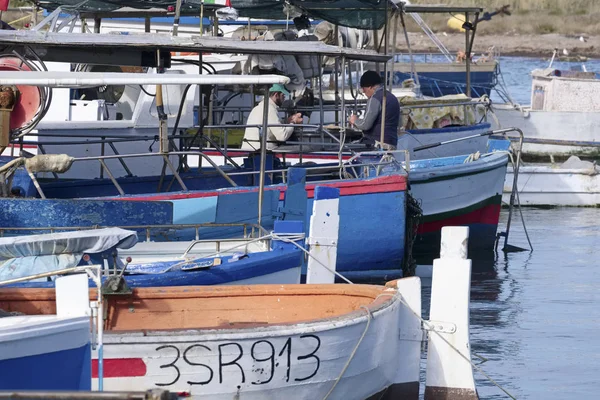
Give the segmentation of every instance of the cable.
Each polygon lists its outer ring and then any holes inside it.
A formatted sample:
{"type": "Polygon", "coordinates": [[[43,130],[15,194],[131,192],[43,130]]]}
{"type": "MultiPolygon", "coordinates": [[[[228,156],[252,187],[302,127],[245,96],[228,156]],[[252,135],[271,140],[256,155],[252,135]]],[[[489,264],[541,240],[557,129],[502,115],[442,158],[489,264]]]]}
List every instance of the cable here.
{"type": "Polygon", "coordinates": [[[148,92],[144,89],[143,85],[139,85],[140,89],[147,95],[151,97],[155,97],[156,95],[157,94],[153,94],[148,92]]]}
{"type": "MultiPolygon", "coordinates": [[[[37,87],[40,98],[40,104],[31,120],[26,123],[21,127],[14,129],[11,133],[11,139],[16,139],[30,133],[46,114],[50,106],[52,98],[52,90],[47,87],[37,87]]],[[[18,66],[22,70],[26,70],[22,67],[25,66],[31,71],[48,71],[47,67],[33,49],[28,46],[25,46],[25,54],[30,53],[34,59],[33,61],[27,59],[15,50],[14,49],[11,53],[1,54],[0,58],[17,57],[22,63],[18,66]]]]}
{"type": "Polygon", "coordinates": [[[349,357],[338,377],[329,391],[323,399],[323,400],[327,400],[337,385],[340,381],[346,371],[354,357],[360,345],[365,337],[370,325],[373,318],[371,311],[366,306],[362,305],[359,307],[363,309],[367,312],[367,317],[368,317],[365,328],[361,336],[349,357]]]}

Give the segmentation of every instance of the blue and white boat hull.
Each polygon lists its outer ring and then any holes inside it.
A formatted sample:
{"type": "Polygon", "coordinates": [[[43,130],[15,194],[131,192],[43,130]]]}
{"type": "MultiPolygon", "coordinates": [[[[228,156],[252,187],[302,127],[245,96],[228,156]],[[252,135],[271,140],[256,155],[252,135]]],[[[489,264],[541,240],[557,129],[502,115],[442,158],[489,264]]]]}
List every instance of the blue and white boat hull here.
{"type": "Polygon", "coordinates": [[[8,391],[19,390],[52,390],[71,391],[91,389],[91,366],[90,321],[89,317],[62,318],[55,316],[12,316],[0,318],[0,390],[8,391]]]}

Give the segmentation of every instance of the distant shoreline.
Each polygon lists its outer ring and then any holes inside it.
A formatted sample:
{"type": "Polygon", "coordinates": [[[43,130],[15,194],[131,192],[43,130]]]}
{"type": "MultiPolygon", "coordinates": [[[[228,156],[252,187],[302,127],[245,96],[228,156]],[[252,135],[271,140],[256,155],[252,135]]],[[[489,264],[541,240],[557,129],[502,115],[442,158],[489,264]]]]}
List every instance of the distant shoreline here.
{"type": "MultiPolygon", "coordinates": [[[[498,51],[500,56],[523,56],[544,58],[551,59],[554,48],[558,49],[558,54],[562,58],[568,58],[572,61],[576,61],[582,58],[600,58],[600,37],[553,34],[544,34],[540,35],[530,34],[519,34],[501,35],[489,34],[487,35],[476,35],[473,47],[474,55],[479,56],[492,46],[498,51]],[[567,57],[563,53],[564,49],[568,53],[567,57]]],[[[409,38],[412,51],[416,53],[439,53],[438,49],[430,39],[421,32],[409,32],[409,38]]],[[[452,54],[465,49],[465,35],[461,33],[453,33],[449,34],[437,33],[439,38],[452,54]]],[[[406,43],[403,36],[398,35],[397,42],[398,51],[407,52],[406,43]]]]}

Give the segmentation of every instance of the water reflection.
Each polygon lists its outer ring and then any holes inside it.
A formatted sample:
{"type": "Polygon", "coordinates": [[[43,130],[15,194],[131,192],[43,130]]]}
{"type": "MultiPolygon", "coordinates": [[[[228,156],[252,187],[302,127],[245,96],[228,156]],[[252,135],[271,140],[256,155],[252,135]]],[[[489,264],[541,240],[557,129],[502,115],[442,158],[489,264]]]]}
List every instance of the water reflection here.
{"type": "MultiPolygon", "coordinates": [[[[470,325],[472,352],[488,360],[480,365],[491,377],[518,399],[591,399],[599,397],[600,383],[597,378],[600,370],[600,273],[597,260],[600,255],[600,209],[538,209],[530,208],[523,211],[534,250],[530,252],[473,255],[470,325]]],[[[507,399],[506,395],[481,374],[475,373],[477,388],[481,399],[507,399]]],[[[527,248],[527,240],[518,221],[511,229],[509,244],[527,248]]],[[[423,278],[423,317],[428,318],[431,282],[423,278]]],[[[501,227],[505,227],[507,212],[503,210],[501,216],[501,227]]],[[[425,376],[423,373],[421,393],[424,389],[425,376]]],[[[474,363],[482,363],[475,355],[474,363]]],[[[426,358],[424,354],[422,363],[424,369],[426,358]]]]}
{"type": "MultiPolygon", "coordinates": [[[[600,370],[600,340],[597,332],[600,327],[600,279],[596,273],[600,228],[598,221],[600,210],[596,209],[525,209],[524,214],[534,248],[533,252],[500,254],[496,259],[478,258],[473,260],[471,299],[471,342],[473,351],[488,359],[481,367],[517,398],[543,399],[596,398],[600,389],[597,375],[600,370]]],[[[476,373],[478,390],[482,399],[507,398],[504,394],[484,377],[476,373]]],[[[527,248],[523,229],[516,223],[508,243],[527,248]]],[[[503,210],[501,223],[505,223],[506,214],[503,210]]]]}

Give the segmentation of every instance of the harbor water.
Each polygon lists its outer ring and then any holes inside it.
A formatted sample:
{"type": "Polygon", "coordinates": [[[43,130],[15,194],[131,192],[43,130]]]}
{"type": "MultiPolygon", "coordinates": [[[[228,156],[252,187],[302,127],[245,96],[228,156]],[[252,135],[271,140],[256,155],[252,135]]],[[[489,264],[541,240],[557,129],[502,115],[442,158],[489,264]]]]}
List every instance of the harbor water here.
{"type": "MultiPolygon", "coordinates": [[[[546,58],[520,57],[500,57],[500,71],[499,84],[495,87],[500,90],[504,87],[514,102],[521,105],[529,105],[531,94],[531,71],[535,69],[543,69],[548,68],[550,64],[551,54],[546,58]]],[[[596,59],[592,59],[583,62],[555,60],[552,64],[552,68],[566,70],[585,68],[589,72],[595,72],[600,73],[600,60],[596,59]]],[[[501,97],[493,90],[491,97],[492,101],[497,102],[502,102],[501,97]]]]}
{"type": "MultiPolygon", "coordinates": [[[[484,256],[473,260],[470,325],[472,351],[483,359],[473,355],[473,362],[517,399],[595,399],[600,391],[598,376],[600,369],[600,338],[597,331],[600,326],[600,275],[596,275],[597,261],[600,256],[600,210],[591,208],[563,208],[547,209],[525,208],[522,213],[535,251],[484,256]]],[[[481,399],[506,399],[511,398],[480,373],[475,371],[477,389],[481,399]]],[[[513,221],[508,244],[527,248],[527,241],[519,219],[513,221]]],[[[430,281],[423,280],[423,313],[426,317],[429,308],[430,281]]],[[[499,230],[505,229],[508,211],[503,209],[499,230]]],[[[423,374],[421,393],[425,390],[423,374]]]]}

